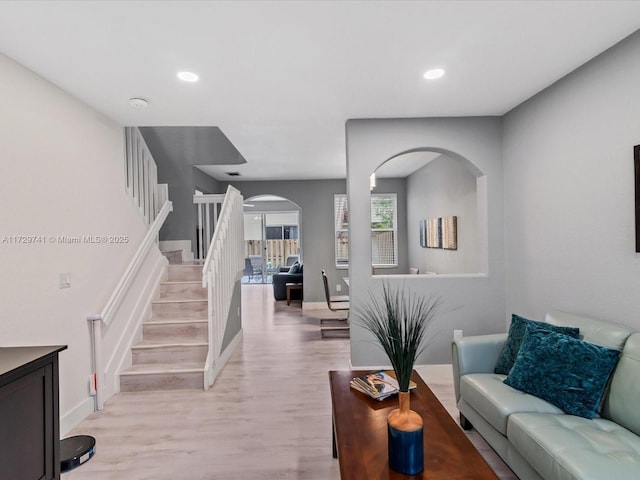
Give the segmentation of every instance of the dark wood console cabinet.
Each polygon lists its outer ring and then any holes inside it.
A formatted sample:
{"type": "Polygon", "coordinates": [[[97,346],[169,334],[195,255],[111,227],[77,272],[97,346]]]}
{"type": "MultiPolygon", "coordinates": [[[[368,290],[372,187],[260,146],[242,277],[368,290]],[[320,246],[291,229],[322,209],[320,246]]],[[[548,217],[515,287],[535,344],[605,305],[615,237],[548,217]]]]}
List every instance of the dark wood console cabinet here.
{"type": "Polygon", "coordinates": [[[60,459],[58,355],[67,346],[39,346],[37,347],[16,347],[0,348],[0,480],[58,480],[60,476],[60,459]]]}

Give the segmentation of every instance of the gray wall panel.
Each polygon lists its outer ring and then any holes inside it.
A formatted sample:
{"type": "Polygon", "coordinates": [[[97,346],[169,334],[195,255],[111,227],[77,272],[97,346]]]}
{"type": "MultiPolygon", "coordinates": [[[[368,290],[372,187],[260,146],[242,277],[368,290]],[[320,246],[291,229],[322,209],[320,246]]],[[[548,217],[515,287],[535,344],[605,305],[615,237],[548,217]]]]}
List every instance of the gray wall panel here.
{"type": "Polygon", "coordinates": [[[566,310],[612,320],[640,330],[640,254],[635,253],[633,145],[640,144],[640,87],[640,33],[636,33],[509,113],[504,122],[505,195],[506,203],[507,311],[539,319],[550,309],[566,310]]]}

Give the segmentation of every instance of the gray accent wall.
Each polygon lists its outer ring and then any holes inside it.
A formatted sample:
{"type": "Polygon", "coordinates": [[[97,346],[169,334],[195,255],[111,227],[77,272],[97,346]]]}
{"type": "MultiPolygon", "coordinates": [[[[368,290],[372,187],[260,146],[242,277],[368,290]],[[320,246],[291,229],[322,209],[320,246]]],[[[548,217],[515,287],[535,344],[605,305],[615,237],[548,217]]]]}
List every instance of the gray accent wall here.
{"type": "Polygon", "coordinates": [[[480,273],[478,262],[478,251],[480,247],[477,234],[477,179],[462,160],[444,155],[441,155],[407,177],[407,201],[409,236],[409,262],[411,267],[418,268],[421,273],[434,272],[440,274],[463,273],[480,273]],[[457,250],[429,248],[420,247],[419,222],[430,218],[445,217],[446,216],[457,216],[457,250]]]}
{"type": "Polygon", "coordinates": [[[369,292],[378,295],[385,281],[427,296],[436,296],[442,298],[442,311],[430,331],[428,347],[418,363],[451,363],[450,344],[454,329],[463,329],[466,335],[505,331],[504,262],[504,207],[502,167],[501,119],[496,117],[467,118],[377,119],[349,120],[346,125],[348,186],[351,243],[359,246],[351,250],[351,361],[354,366],[371,366],[388,364],[388,359],[376,345],[372,336],[359,325],[353,311],[369,298],[369,292]],[[369,213],[369,175],[379,165],[391,157],[414,150],[433,150],[464,161],[478,179],[478,268],[483,274],[371,276],[370,266],[369,213]]]}
{"type": "Polygon", "coordinates": [[[221,183],[217,180],[205,173],[200,170],[196,167],[192,167],[192,174],[194,190],[196,189],[206,194],[214,194],[225,193],[225,190],[221,190],[221,183]]]}
{"type": "Polygon", "coordinates": [[[145,127],[140,129],[157,165],[158,177],[158,182],[169,184],[169,197],[173,204],[173,212],[168,217],[160,231],[160,240],[192,240],[192,250],[195,254],[196,236],[196,208],[193,203],[193,197],[196,188],[206,193],[222,193],[226,191],[220,187],[220,182],[211,177],[182,159],[176,157],[174,152],[166,147],[166,139],[158,135],[157,128],[145,127]]]}
{"type": "Polygon", "coordinates": [[[547,310],[560,309],[615,321],[640,330],[640,254],[635,253],[634,204],[634,171],[633,146],[640,144],[640,33],[637,32],[506,115],[504,121],[505,204],[507,277],[507,313],[518,313],[533,319],[541,319],[547,310]]]}
{"type": "Polygon", "coordinates": [[[232,182],[232,185],[240,191],[245,199],[260,195],[277,195],[292,201],[300,207],[300,224],[301,250],[304,267],[304,302],[320,302],[325,301],[320,270],[325,269],[335,292],[335,283],[341,282],[341,277],[346,276],[348,271],[335,269],[334,244],[333,194],[345,193],[345,180],[304,180],[302,181],[260,181],[232,182]]]}
{"type": "Polygon", "coordinates": [[[206,193],[224,193],[226,189],[221,189],[219,182],[194,167],[174,164],[170,159],[151,150],[158,168],[158,182],[169,184],[169,197],[173,203],[173,212],[168,217],[160,231],[160,240],[192,240],[192,250],[195,254],[196,236],[196,208],[193,202],[193,198],[196,188],[206,193]]]}
{"type": "Polygon", "coordinates": [[[240,331],[242,328],[242,324],[241,320],[242,316],[241,305],[241,282],[237,281],[234,287],[232,298],[222,343],[221,347],[221,351],[224,351],[230,343],[240,331]]]}

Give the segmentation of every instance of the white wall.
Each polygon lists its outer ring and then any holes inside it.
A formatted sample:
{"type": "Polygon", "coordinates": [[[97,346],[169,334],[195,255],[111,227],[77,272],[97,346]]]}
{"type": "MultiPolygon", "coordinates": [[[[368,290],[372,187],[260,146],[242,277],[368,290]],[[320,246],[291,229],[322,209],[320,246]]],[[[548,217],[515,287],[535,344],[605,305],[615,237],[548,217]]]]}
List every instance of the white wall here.
{"type": "Polygon", "coordinates": [[[146,230],[125,190],[123,176],[123,131],[122,127],[6,57],[0,54],[0,166],[0,263],[3,272],[0,278],[0,346],[68,344],[69,349],[60,353],[60,416],[86,414],[93,401],[88,395],[88,377],[91,371],[89,326],[86,319],[87,315],[100,312],[146,230]],[[125,235],[129,242],[122,244],[54,244],[48,237],[57,235],[125,235]],[[42,235],[43,243],[27,245],[6,243],[1,240],[12,235],[42,235]],[[71,289],[58,289],[58,275],[67,272],[71,274],[71,289]]]}
{"type": "Polygon", "coordinates": [[[640,33],[636,33],[508,114],[504,122],[505,195],[507,275],[507,311],[538,319],[549,309],[562,309],[612,320],[640,329],[640,256],[635,251],[633,146],[640,143],[640,33]]]}
{"type": "MultiPolygon", "coordinates": [[[[346,127],[347,141],[347,187],[350,211],[350,240],[357,248],[351,248],[350,293],[354,309],[369,297],[369,290],[377,294],[385,280],[394,284],[401,284],[419,294],[441,296],[444,310],[431,332],[429,347],[417,363],[450,363],[450,343],[454,329],[463,329],[467,335],[505,330],[504,290],[504,226],[501,136],[501,119],[492,117],[473,118],[444,118],[365,120],[349,120],[346,127]],[[486,274],[466,275],[417,275],[371,276],[369,227],[369,175],[379,165],[391,157],[414,149],[431,150],[470,161],[474,174],[481,177],[478,181],[478,217],[479,269],[486,274]]],[[[359,326],[352,310],[351,337],[353,366],[366,366],[386,364],[388,360],[373,341],[373,337],[359,326]]]]}
{"type": "Polygon", "coordinates": [[[476,178],[466,166],[464,162],[452,157],[441,155],[410,175],[407,180],[407,202],[409,237],[409,264],[423,273],[429,271],[439,273],[480,273],[477,259],[479,246],[477,235],[477,197],[476,178]],[[447,216],[457,216],[457,250],[427,248],[421,247],[419,243],[419,222],[426,219],[447,216]]]}

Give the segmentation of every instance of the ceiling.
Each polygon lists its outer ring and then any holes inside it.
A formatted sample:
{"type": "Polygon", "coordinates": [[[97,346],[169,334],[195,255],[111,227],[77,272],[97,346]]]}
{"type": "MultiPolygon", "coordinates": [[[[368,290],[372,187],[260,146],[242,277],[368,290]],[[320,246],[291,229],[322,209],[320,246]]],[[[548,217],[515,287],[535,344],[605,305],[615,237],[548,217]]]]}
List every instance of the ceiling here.
{"type": "MultiPolygon", "coordinates": [[[[0,51],[122,124],[130,126],[218,126],[248,163],[234,166],[244,180],[277,179],[344,178],[346,174],[345,147],[345,121],[351,118],[375,118],[502,115],[640,28],[640,1],[275,1],[6,1],[0,1],[0,51]],[[185,83],[176,78],[177,71],[191,70],[201,76],[198,83],[185,83]],[[422,76],[426,69],[445,67],[445,77],[427,82],[422,76]],[[148,108],[131,108],[130,97],[148,98],[148,108]]],[[[199,167],[216,177],[227,179],[224,166],[199,167]]]]}

